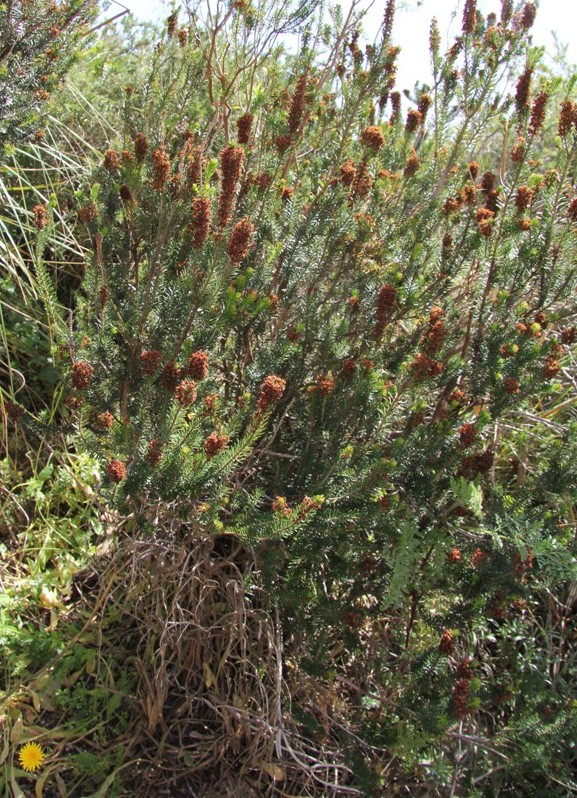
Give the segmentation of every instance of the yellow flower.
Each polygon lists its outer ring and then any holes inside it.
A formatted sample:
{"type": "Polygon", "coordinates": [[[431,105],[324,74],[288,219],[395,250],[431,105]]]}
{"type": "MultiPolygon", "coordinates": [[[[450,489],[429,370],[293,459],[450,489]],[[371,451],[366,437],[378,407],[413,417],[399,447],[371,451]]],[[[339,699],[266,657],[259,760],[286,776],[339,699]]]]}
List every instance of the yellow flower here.
{"type": "Polygon", "coordinates": [[[19,758],[21,767],[26,771],[31,772],[36,770],[41,767],[45,757],[41,746],[33,742],[28,742],[20,749],[19,758]]]}

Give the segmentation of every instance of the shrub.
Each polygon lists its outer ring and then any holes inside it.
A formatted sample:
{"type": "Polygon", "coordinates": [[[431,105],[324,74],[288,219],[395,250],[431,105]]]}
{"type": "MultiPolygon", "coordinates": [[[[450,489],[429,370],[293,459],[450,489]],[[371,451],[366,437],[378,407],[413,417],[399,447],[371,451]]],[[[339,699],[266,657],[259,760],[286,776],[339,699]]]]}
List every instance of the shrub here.
{"type": "Polygon", "coordinates": [[[69,68],[90,23],[95,17],[97,7],[95,0],[72,0],[68,3],[49,0],[30,0],[30,2],[8,2],[0,4],[0,148],[7,143],[13,145],[35,133],[40,137],[44,106],[58,82],[69,68]]]}
{"type": "MultiPolygon", "coordinates": [[[[354,15],[327,28],[315,15],[303,22],[302,49],[281,59],[269,43],[283,26],[275,16],[237,2],[218,21],[193,18],[182,36],[172,16],[148,83],[133,86],[118,137],[110,141],[91,183],[77,194],[78,223],[90,254],[72,326],[57,350],[66,385],[69,420],[82,444],[100,459],[111,504],[132,517],[126,562],[148,562],[139,584],[155,599],[133,614],[142,627],[160,596],[148,582],[158,561],[165,580],[184,585],[154,632],[158,646],[139,654],[169,691],[161,703],[176,726],[180,704],[217,684],[210,669],[190,687],[158,652],[185,650],[165,629],[176,628],[196,596],[179,552],[195,550],[207,573],[223,560],[239,586],[244,572],[248,606],[275,614],[275,657],[284,634],[285,667],[276,701],[294,692],[295,716],[317,748],[345,755],[353,773],[327,755],[321,768],[334,768],[334,780],[313,779],[307,788],[322,795],[381,789],[388,756],[390,784],[402,782],[415,794],[440,794],[459,783],[467,795],[516,788],[529,795],[572,780],[572,756],[567,747],[576,721],[571,696],[573,644],[560,621],[552,621],[550,598],[575,578],[574,543],[566,531],[573,522],[575,441],[572,431],[575,266],[571,255],[576,233],[572,179],[577,149],[576,124],[560,123],[553,161],[541,161],[541,136],[550,106],[550,83],[534,84],[535,51],[525,47],[534,9],[503,3],[500,20],[484,17],[467,0],[461,33],[444,57],[434,23],[430,32],[435,85],[419,90],[406,110],[394,88],[396,50],[391,39],[392,1],[374,46],[363,46],[354,15]],[[501,157],[496,163],[483,151],[483,135],[492,125],[501,135],[501,157]],[[528,59],[512,92],[503,92],[500,79],[526,52],[528,59]],[[199,539],[217,552],[207,558],[199,539]]],[[[284,743],[273,750],[273,722],[259,704],[267,725],[270,787],[283,782],[284,743]]],[[[162,722],[158,704],[148,706],[149,732],[162,722]]],[[[205,761],[190,748],[191,771],[199,774],[205,761]]],[[[260,744],[252,714],[246,740],[260,744]]],[[[574,599],[563,594],[560,612],[571,613],[574,599]]],[[[218,716],[219,699],[210,694],[206,705],[218,716]]],[[[183,744],[176,731],[169,745],[183,744]]]]}

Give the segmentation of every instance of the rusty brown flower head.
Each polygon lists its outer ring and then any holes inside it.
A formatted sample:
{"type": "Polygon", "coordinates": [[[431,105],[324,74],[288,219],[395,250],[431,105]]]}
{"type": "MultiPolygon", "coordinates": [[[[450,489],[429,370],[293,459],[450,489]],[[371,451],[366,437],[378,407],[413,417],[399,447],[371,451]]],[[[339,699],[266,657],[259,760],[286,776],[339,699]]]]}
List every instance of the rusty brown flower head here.
{"type": "Polygon", "coordinates": [[[186,378],[178,384],[175,391],[175,395],[178,402],[182,407],[188,407],[195,401],[197,393],[196,388],[196,384],[192,379],[186,378]]]}
{"type": "Polygon", "coordinates": [[[515,105],[517,112],[520,114],[526,113],[530,107],[530,91],[531,79],[533,71],[533,67],[527,67],[520,76],[516,84],[515,105]]]}
{"type": "Polygon", "coordinates": [[[47,210],[47,206],[39,204],[34,206],[33,210],[34,218],[34,224],[37,230],[41,231],[45,227],[46,223],[47,210]]]}
{"type": "Polygon", "coordinates": [[[249,142],[254,116],[250,113],[247,112],[237,120],[238,140],[240,144],[248,144],[249,142]]]}
{"type": "Polygon", "coordinates": [[[410,177],[417,173],[421,163],[419,158],[414,151],[408,158],[405,165],[403,172],[404,177],[410,177]]]}
{"type": "Polygon", "coordinates": [[[134,139],[134,154],[136,158],[137,163],[142,163],[146,157],[148,150],[148,140],[144,134],[145,133],[137,133],[134,139]]]}
{"type": "Polygon", "coordinates": [[[149,463],[153,468],[156,467],[162,458],[162,442],[157,438],[153,438],[148,444],[147,449],[146,458],[149,463]]]}
{"type": "Polygon", "coordinates": [[[72,367],[72,384],[75,389],[80,390],[85,390],[89,385],[94,374],[94,370],[88,362],[84,361],[76,361],[72,367]]]}
{"type": "Polygon", "coordinates": [[[165,145],[161,145],[154,150],[152,158],[152,185],[155,190],[161,190],[164,188],[170,172],[170,161],[165,145]]]}
{"type": "Polygon", "coordinates": [[[192,353],[187,363],[186,372],[188,376],[197,381],[201,381],[205,379],[208,373],[209,361],[209,356],[207,352],[203,351],[197,351],[192,353]]]}
{"type": "Polygon", "coordinates": [[[238,264],[244,259],[248,251],[254,230],[254,227],[250,219],[246,218],[238,222],[235,226],[232,232],[228,243],[227,250],[230,259],[233,264],[238,264]]]}
{"type": "Polygon", "coordinates": [[[529,30],[533,26],[536,16],[537,9],[535,3],[531,2],[526,2],[522,10],[521,15],[519,21],[520,28],[524,30],[529,30]]]}
{"type": "Polygon", "coordinates": [[[361,135],[360,140],[362,144],[376,152],[383,146],[385,140],[382,132],[378,126],[372,125],[365,128],[361,135]]]}
{"type": "Polygon", "coordinates": [[[518,212],[521,213],[527,209],[531,203],[532,199],[533,199],[534,191],[527,186],[523,185],[518,188],[515,199],[515,206],[518,212]]]}
{"type": "Polygon", "coordinates": [[[121,165],[119,153],[113,149],[109,149],[105,151],[104,160],[104,167],[107,171],[111,172],[119,169],[121,165]]]}
{"type": "Polygon", "coordinates": [[[471,34],[475,33],[477,27],[478,13],[476,7],[476,0],[466,0],[464,8],[463,17],[462,30],[464,34],[471,34]]]}
{"type": "Polygon", "coordinates": [[[294,94],[293,95],[288,119],[289,129],[291,136],[295,134],[299,128],[303,113],[307,83],[306,75],[302,75],[297,82],[294,94]]]}
{"type": "Polygon", "coordinates": [[[202,249],[208,237],[210,229],[211,211],[211,200],[208,198],[195,197],[192,203],[192,223],[191,227],[192,237],[192,245],[194,249],[198,250],[202,249]]]}
{"type": "Polygon", "coordinates": [[[106,469],[106,473],[111,482],[118,483],[122,482],[126,477],[126,468],[123,462],[119,460],[111,460],[107,465],[106,469]]]}
{"type": "Polygon", "coordinates": [[[220,435],[213,431],[204,441],[204,447],[207,459],[211,459],[213,457],[225,448],[228,441],[228,436],[220,435]]]}
{"type": "Polygon", "coordinates": [[[164,388],[171,393],[175,391],[178,382],[179,374],[179,370],[173,361],[169,361],[163,368],[160,381],[164,388]]]}
{"type": "Polygon", "coordinates": [[[257,409],[262,412],[266,410],[281,399],[286,387],[286,381],[282,378],[276,375],[268,375],[262,383],[257,403],[257,409]]]}
{"type": "Polygon", "coordinates": [[[542,129],[545,117],[545,109],[549,96],[545,91],[541,91],[536,96],[531,108],[531,113],[528,131],[530,135],[535,136],[542,129]]]}
{"type": "Polygon", "coordinates": [[[558,123],[558,135],[563,138],[567,136],[571,129],[574,123],[576,112],[575,104],[570,98],[562,102],[558,123]]]}
{"type": "Polygon", "coordinates": [[[105,411],[96,415],[95,422],[97,427],[102,430],[107,430],[111,429],[113,425],[114,419],[113,415],[109,411],[105,411]]]}
{"type": "Polygon", "coordinates": [[[422,125],[423,121],[423,115],[420,110],[414,109],[410,109],[407,114],[407,117],[405,126],[405,130],[410,133],[414,132],[422,125]]]}
{"type": "Polygon", "coordinates": [[[140,358],[143,373],[148,376],[153,376],[157,371],[160,365],[161,359],[161,353],[157,350],[146,350],[141,353],[140,358]]]}
{"type": "Polygon", "coordinates": [[[511,152],[511,158],[512,162],[518,164],[522,163],[525,156],[526,150],[526,145],[524,137],[518,137],[512,147],[511,152]]]}
{"type": "Polygon", "coordinates": [[[222,150],[220,154],[220,161],[222,176],[221,190],[219,198],[219,204],[217,217],[219,229],[225,227],[231,219],[236,197],[244,159],[244,150],[240,147],[236,147],[229,145],[222,150]]]}

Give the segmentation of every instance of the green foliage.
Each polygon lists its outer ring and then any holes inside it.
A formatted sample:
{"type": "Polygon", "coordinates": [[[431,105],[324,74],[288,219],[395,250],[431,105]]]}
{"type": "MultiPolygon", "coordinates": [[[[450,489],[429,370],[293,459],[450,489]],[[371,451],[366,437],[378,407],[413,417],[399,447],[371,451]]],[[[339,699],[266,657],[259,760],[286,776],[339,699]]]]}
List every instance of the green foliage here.
{"type": "Polygon", "coordinates": [[[7,144],[12,147],[34,133],[42,133],[40,129],[44,116],[44,106],[49,96],[68,69],[88,31],[88,24],[95,19],[97,6],[94,0],[73,0],[69,2],[50,2],[46,0],[31,0],[31,2],[1,2],[0,7],[0,153],[7,144]]]}

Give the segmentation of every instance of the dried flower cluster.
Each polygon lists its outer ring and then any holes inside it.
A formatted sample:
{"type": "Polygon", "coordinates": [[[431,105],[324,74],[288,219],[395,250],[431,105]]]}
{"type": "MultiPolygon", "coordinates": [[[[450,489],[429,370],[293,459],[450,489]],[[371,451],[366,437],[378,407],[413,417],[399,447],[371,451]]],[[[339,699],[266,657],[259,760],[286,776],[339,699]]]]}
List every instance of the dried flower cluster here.
{"type": "Polygon", "coordinates": [[[529,30],[533,26],[536,16],[537,9],[535,3],[531,2],[526,2],[522,10],[521,15],[519,22],[520,27],[525,30],[529,30]]]}
{"type": "Polygon", "coordinates": [[[515,103],[516,109],[519,114],[522,114],[528,111],[530,107],[530,93],[531,79],[533,72],[533,68],[527,67],[518,79],[516,86],[515,103]]]}
{"type": "Polygon", "coordinates": [[[105,411],[96,415],[95,422],[97,427],[101,430],[107,430],[111,429],[113,425],[114,419],[113,415],[109,411],[105,411]]]}
{"type": "Polygon", "coordinates": [[[204,441],[204,448],[207,458],[210,459],[216,455],[225,448],[228,442],[228,437],[225,435],[220,435],[213,431],[204,441]]]}
{"type": "Polygon", "coordinates": [[[340,179],[342,184],[346,187],[352,186],[355,180],[357,172],[355,165],[351,159],[347,159],[343,164],[340,169],[340,179]]]}
{"type": "Polygon", "coordinates": [[[440,640],[439,647],[440,652],[444,654],[449,655],[453,652],[454,646],[454,638],[451,630],[445,630],[442,635],[440,640]]]}
{"type": "Polygon", "coordinates": [[[160,381],[162,386],[170,393],[174,393],[175,390],[178,383],[179,375],[179,370],[173,361],[169,361],[163,368],[160,381]]]}
{"type": "Polygon", "coordinates": [[[186,174],[188,182],[191,187],[195,186],[199,187],[201,185],[204,165],[203,151],[200,146],[196,146],[191,149],[186,161],[186,174]]]}
{"type": "Polygon", "coordinates": [[[94,369],[87,361],[76,361],[72,367],[72,384],[75,389],[80,390],[85,390],[89,386],[94,374],[94,369]]]}
{"type": "Polygon", "coordinates": [[[575,122],[576,116],[576,109],[575,104],[570,98],[562,102],[558,123],[558,135],[563,138],[567,136],[571,130],[575,122]]]}
{"type": "Polygon", "coordinates": [[[111,172],[120,169],[121,165],[120,157],[118,152],[113,149],[109,149],[105,151],[104,160],[104,167],[107,171],[111,172]]]}
{"type": "Polygon", "coordinates": [[[146,350],[141,353],[140,358],[143,373],[148,376],[153,376],[158,370],[160,366],[162,356],[158,350],[146,350]]]}
{"type": "Polygon", "coordinates": [[[376,318],[376,323],[373,331],[373,335],[376,341],[380,341],[382,337],[385,327],[391,320],[394,311],[397,305],[397,301],[398,293],[396,288],[390,284],[385,284],[380,289],[377,301],[376,318]]]}
{"type": "Polygon", "coordinates": [[[240,144],[247,144],[249,143],[254,117],[252,114],[247,112],[237,120],[238,140],[240,144]]]}
{"type": "Polygon", "coordinates": [[[298,131],[302,118],[303,114],[307,84],[307,80],[306,75],[302,75],[297,82],[294,94],[293,95],[288,118],[289,131],[292,137],[298,131]]]}
{"type": "Polygon", "coordinates": [[[412,154],[407,158],[403,172],[404,177],[408,178],[416,174],[420,166],[420,160],[415,151],[413,150],[412,154]]]}
{"type": "Polygon", "coordinates": [[[523,162],[525,156],[526,150],[526,143],[524,137],[520,136],[516,140],[512,147],[511,152],[511,159],[513,163],[520,164],[523,162]]]}
{"type": "Polygon", "coordinates": [[[46,205],[36,204],[33,209],[34,219],[34,224],[37,230],[41,231],[46,226],[47,209],[46,205]]]}
{"type": "Polygon", "coordinates": [[[477,27],[478,13],[476,7],[476,0],[466,0],[463,13],[463,17],[462,30],[465,35],[475,33],[477,27]]]}
{"type": "Polygon", "coordinates": [[[109,462],[106,468],[106,474],[110,481],[114,483],[121,483],[126,477],[127,472],[125,464],[121,461],[116,459],[109,462]]]}
{"type": "Polygon", "coordinates": [[[221,228],[225,227],[231,219],[236,199],[244,158],[244,152],[242,147],[235,147],[230,145],[221,151],[220,156],[220,162],[222,179],[217,218],[218,227],[221,228]]]}
{"type": "Polygon", "coordinates": [[[177,402],[183,407],[189,407],[195,400],[197,395],[196,384],[192,379],[186,378],[176,385],[175,394],[177,402]]]}
{"type": "Polygon", "coordinates": [[[270,375],[265,378],[262,384],[257,402],[257,409],[262,412],[265,411],[281,399],[286,387],[286,381],[282,378],[276,375],[270,375]]]}
{"type": "Polygon", "coordinates": [[[137,133],[135,137],[134,144],[134,149],[136,160],[140,165],[145,159],[149,149],[149,145],[146,136],[142,133],[137,133]]]}
{"type": "Polygon", "coordinates": [[[356,172],[350,196],[351,201],[355,199],[361,199],[366,197],[369,193],[373,185],[373,179],[370,173],[367,162],[363,160],[360,164],[356,172]]]}
{"type": "Polygon", "coordinates": [[[233,229],[227,247],[227,252],[230,258],[232,264],[238,264],[246,257],[254,230],[254,226],[248,217],[238,222],[233,229]]]}
{"type": "Polygon", "coordinates": [[[161,190],[164,188],[170,172],[170,160],[165,146],[162,145],[154,150],[152,158],[152,187],[156,190],[161,190]]]}
{"type": "Polygon", "coordinates": [[[318,376],[315,384],[314,389],[318,391],[322,396],[327,396],[334,391],[336,383],[331,372],[327,373],[328,374],[318,376]]]}
{"type": "Polygon", "coordinates": [[[474,424],[470,423],[466,423],[459,428],[459,433],[460,443],[463,448],[468,448],[473,445],[476,441],[478,436],[477,429],[474,424]]]}
{"type": "Polygon", "coordinates": [[[446,334],[445,321],[444,323],[445,313],[440,307],[435,306],[431,310],[427,329],[424,334],[422,340],[422,344],[425,351],[430,355],[437,353],[442,348],[446,334]]]}
{"type": "Polygon", "coordinates": [[[150,465],[154,468],[157,466],[162,458],[162,442],[158,438],[154,438],[149,442],[147,447],[146,458],[150,465]]]}
{"type": "Polygon", "coordinates": [[[198,382],[204,380],[208,374],[209,362],[209,356],[207,352],[203,351],[196,351],[189,357],[186,368],[186,374],[194,380],[198,382]]]}
{"type": "Polygon", "coordinates": [[[490,237],[492,232],[495,212],[487,208],[481,208],[476,212],[476,217],[478,224],[480,233],[485,237],[490,237]]]}
{"type": "Polygon", "coordinates": [[[362,144],[366,146],[375,152],[377,152],[383,145],[385,140],[382,132],[380,128],[374,125],[366,128],[361,135],[360,139],[362,144]]]}
{"type": "Polygon", "coordinates": [[[515,199],[515,206],[518,212],[521,213],[527,209],[531,203],[534,195],[534,190],[526,186],[523,185],[518,188],[515,199]]]}
{"type": "Polygon", "coordinates": [[[194,249],[201,250],[206,242],[210,231],[211,211],[211,202],[209,198],[202,198],[198,197],[193,199],[192,206],[192,222],[191,226],[192,240],[192,245],[194,249]]]}
{"type": "Polygon", "coordinates": [[[528,131],[531,136],[537,135],[542,128],[544,122],[546,105],[549,97],[548,93],[544,91],[540,91],[535,98],[532,105],[528,131]]]}
{"type": "Polygon", "coordinates": [[[418,378],[432,378],[438,376],[444,372],[445,368],[444,364],[442,362],[428,358],[424,353],[418,351],[411,365],[412,370],[418,378]]]}
{"type": "Polygon", "coordinates": [[[405,130],[410,133],[414,132],[422,125],[424,120],[423,115],[420,110],[414,109],[410,109],[407,114],[407,117],[405,126],[405,130]]]}

